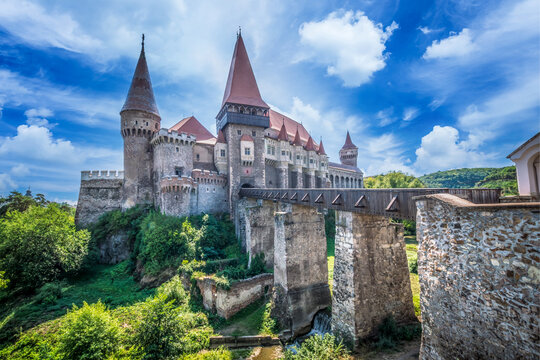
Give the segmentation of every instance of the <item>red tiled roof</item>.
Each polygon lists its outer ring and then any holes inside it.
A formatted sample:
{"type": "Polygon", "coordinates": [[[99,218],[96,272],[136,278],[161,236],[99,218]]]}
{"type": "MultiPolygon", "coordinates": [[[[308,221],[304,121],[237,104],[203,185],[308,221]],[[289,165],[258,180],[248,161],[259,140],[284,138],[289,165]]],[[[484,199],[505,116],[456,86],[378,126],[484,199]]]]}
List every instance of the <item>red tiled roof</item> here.
{"type": "Polygon", "coordinates": [[[290,118],[271,109],[269,112],[270,116],[270,128],[278,132],[280,131],[283,124],[285,125],[286,131],[290,141],[292,141],[295,137],[298,128],[299,135],[303,146],[308,142],[309,134],[303,125],[290,118]]]}
{"type": "Polygon", "coordinates": [[[285,124],[283,123],[278,136],[278,140],[287,141],[289,141],[288,135],[286,129],[285,124]]]}
{"type": "Polygon", "coordinates": [[[150,77],[144,51],[144,43],[143,43],[140,54],[125,103],[122,108],[121,112],[128,110],[139,110],[148,112],[158,116],[160,116],[155,100],[150,77]]]}
{"type": "Polygon", "coordinates": [[[220,129],[218,133],[217,142],[218,143],[226,143],[224,135],[221,129],[220,129]]]}
{"type": "Polygon", "coordinates": [[[243,141],[249,141],[253,142],[254,141],[252,137],[246,134],[243,134],[240,140],[243,141]]]}
{"type": "Polygon", "coordinates": [[[312,137],[310,136],[306,144],[305,149],[308,151],[316,151],[312,137]]]}
{"type": "Polygon", "coordinates": [[[318,152],[316,152],[320,155],[328,155],[325,152],[323,144],[322,139],[321,140],[319,146],[318,152]]]}
{"type": "Polygon", "coordinates": [[[239,35],[235,46],[223,99],[222,106],[227,102],[239,104],[256,106],[268,108],[268,105],[262,100],[253,71],[249,59],[241,34],[239,35]]]}
{"type": "Polygon", "coordinates": [[[196,136],[196,143],[212,144],[216,144],[216,139],[197,119],[193,116],[185,118],[170,128],[168,132],[176,131],[179,133],[191,134],[196,136]]]}
{"type": "Polygon", "coordinates": [[[345,143],[342,148],[343,149],[357,149],[357,146],[354,145],[351,140],[350,135],[348,130],[347,132],[346,139],[345,143]]]}

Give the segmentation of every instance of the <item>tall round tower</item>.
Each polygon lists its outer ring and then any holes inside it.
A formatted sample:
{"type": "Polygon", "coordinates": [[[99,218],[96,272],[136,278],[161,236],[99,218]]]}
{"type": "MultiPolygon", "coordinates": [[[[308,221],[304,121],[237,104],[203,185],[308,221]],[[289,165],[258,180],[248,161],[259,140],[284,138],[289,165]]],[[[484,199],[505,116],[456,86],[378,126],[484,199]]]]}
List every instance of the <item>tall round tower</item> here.
{"type": "Polygon", "coordinates": [[[126,209],[138,204],[152,203],[153,199],[153,149],[150,143],[152,137],[160,128],[160,116],[155,101],[150,77],[144,51],[144,36],[143,34],[141,52],[126,100],[120,113],[121,119],[121,131],[124,142],[124,178],[122,208],[126,209]]]}
{"type": "Polygon", "coordinates": [[[339,152],[341,164],[357,167],[358,147],[352,143],[349,132],[347,131],[346,139],[345,143],[339,152]]]}

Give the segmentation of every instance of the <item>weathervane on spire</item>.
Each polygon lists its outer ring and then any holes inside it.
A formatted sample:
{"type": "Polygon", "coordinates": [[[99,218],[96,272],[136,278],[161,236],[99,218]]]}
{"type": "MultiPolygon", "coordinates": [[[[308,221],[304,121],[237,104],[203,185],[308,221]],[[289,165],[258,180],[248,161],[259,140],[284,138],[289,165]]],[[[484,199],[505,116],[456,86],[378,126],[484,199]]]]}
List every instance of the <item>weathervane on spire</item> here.
{"type": "Polygon", "coordinates": [[[239,26],[238,29],[237,34],[237,38],[241,36],[241,26],[239,26]]]}
{"type": "Polygon", "coordinates": [[[144,52],[144,44],[145,36],[143,32],[142,37],[142,49],[144,52]]]}

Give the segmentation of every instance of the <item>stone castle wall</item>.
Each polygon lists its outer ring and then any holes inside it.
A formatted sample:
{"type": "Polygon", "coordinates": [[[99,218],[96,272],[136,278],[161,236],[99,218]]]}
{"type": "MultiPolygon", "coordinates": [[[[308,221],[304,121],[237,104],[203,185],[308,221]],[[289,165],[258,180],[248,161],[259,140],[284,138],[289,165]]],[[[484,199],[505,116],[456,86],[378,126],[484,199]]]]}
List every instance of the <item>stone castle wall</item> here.
{"type": "Polygon", "coordinates": [[[105,212],[120,209],[122,205],[122,199],[123,171],[81,171],[81,182],[75,218],[76,225],[82,227],[86,226],[93,222],[97,221],[100,216],[105,212]]]}
{"type": "Polygon", "coordinates": [[[539,329],[540,309],[540,253],[540,220],[538,204],[502,204],[487,206],[476,205],[450,195],[433,195],[422,197],[417,201],[418,267],[420,280],[423,329],[421,359],[538,359],[540,355],[539,329]]]}

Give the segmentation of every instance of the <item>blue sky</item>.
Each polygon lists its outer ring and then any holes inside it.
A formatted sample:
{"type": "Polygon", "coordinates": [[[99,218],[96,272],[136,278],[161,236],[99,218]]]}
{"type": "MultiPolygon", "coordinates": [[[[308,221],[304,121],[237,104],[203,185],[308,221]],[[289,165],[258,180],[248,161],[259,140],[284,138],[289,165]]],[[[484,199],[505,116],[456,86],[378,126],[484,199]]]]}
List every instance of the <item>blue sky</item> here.
{"type": "Polygon", "coordinates": [[[0,5],[0,194],[29,187],[55,200],[73,202],[77,200],[80,170],[122,168],[122,144],[119,115],[140,50],[140,33],[146,33],[146,53],[163,127],[169,127],[185,116],[194,115],[214,133],[215,116],[220,107],[238,25],[241,29],[262,96],[274,108],[302,122],[317,141],[321,136],[331,159],[335,161],[348,129],[359,150],[359,166],[368,176],[397,169],[415,175],[454,168],[509,165],[506,154],[540,130],[540,3],[534,0],[490,1],[292,1],[113,1],[95,0],[91,2],[3,0],[0,5]]]}

